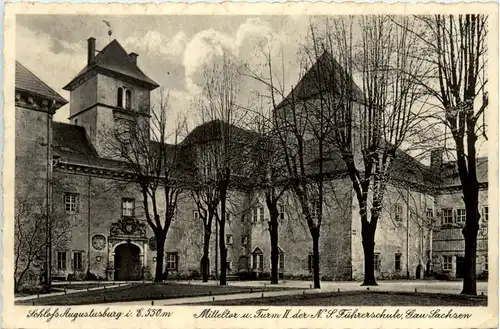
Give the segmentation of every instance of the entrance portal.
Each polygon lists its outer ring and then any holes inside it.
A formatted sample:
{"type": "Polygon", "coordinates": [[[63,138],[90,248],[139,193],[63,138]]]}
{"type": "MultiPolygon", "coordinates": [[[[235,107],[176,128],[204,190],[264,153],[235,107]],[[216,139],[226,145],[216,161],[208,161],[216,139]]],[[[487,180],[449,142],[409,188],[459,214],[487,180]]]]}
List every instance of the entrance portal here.
{"type": "Polygon", "coordinates": [[[140,248],[136,245],[129,243],[125,243],[127,244],[122,244],[116,247],[115,252],[114,260],[115,272],[115,281],[128,281],[141,280],[140,248]]]}
{"type": "Polygon", "coordinates": [[[465,267],[465,258],[463,257],[458,257],[457,255],[456,260],[456,277],[458,278],[462,278],[464,277],[465,267]]]}

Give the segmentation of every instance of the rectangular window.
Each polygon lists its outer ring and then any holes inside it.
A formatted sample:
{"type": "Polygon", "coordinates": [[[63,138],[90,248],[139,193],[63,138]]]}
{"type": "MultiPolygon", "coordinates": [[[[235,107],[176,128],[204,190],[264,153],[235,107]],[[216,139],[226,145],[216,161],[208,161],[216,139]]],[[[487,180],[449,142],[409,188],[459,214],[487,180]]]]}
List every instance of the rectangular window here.
{"type": "Polygon", "coordinates": [[[433,209],[431,208],[427,208],[426,212],[426,216],[428,221],[432,221],[434,216],[433,209]]]}
{"type": "Polygon", "coordinates": [[[257,253],[252,254],[253,258],[252,260],[253,262],[253,269],[257,271],[262,271],[263,267],[263,254],[257,253]]]}
{"type": "Polygon", "coordinates": [[[200,216],[199,218],[199,212],[197,211],[193,211],[193,218],[195,221],[199,220],[200,216]]]}
{"type": "Polygon", "coordinates": [[[70,214],[74,214],[78,212],[78,194],[72,193],[65,193],[64,198],[65,205],[65,209],[66,213],[70,214]]]}
{"type": "Polygon", "coordinates": [[[65,270],[67,266],[66,263],[66,252],[63,252],[59,251],[58,253],[57,251],[57,268],[60,270],[65,270]]]}
{"type": "Polygon", "coordinates": [[[241,244],[243,245],[247,245],[248,241],[248,236],[245,235],[241,237],[241,244]]]}
{"type": "Polygon", "coordinates": [[[122,199],[122,216],[130,217],[134,216],[135,204],[135,200],[130,198],[126,198],[122,199]]]}
{"type": "Polygon", "coordinates": [[[280,271],[283,271],[285,267],[285,260],[284,253],[280,252],[278,255],[278,261],[279,265],[278,267],[280,271]]]}
{"type": "Polygon", "coordinates": [[[379,253],[375,253],[374,256],[373,262],[374,270],[375,270],[379,271],[380,269],[380,265],[381,261],[380,259],[380,255],[379,253]]]}
{"type": "Polygon", "coordinates": [[[254,208],[253,211],[253,222],[257,222],[258,220],[258,208],[254,208]]]}
{"type": "Polygon", "coordinates": [[[484,255],[484,262],[483,269],[484,271],[488,271],[488,255],[484,255]]]}
{"type": "Polygon", "coordinates": [[[466,219],[466,212],[464,208],[460,208],[462,209],[456,209],[456,223],[462,224],[460,223],[465,223],[466,219]]]}
{"type": "Polygon", "coordinates": [[[178,253],[174,252],[169,252],[168,254],[167,252],[166,262],[166,266],[167,270],[177,270],[178,264],[178,253]]]}
{"type": "Polygon", "coordinates": [[[443,224],[452,224],[453,222],[453,210],[450,208],[443,208],[442,211],[442,216],[443,224]]]}
{"type": "Polygon", "coordinates": [[[229,213],[227,213],[226,216],[226,222],[229,223],[230,223],[231,219],[231,217],[229,213]]]}
{"type": "Polygon", "coordinates": [[[452,265],[453,257],[451,256],[443,256],[443,270],[446,271],[451,271],[452,269],[452,265]]]}
{"type": "Polygon", "coordinates": [[[488,206],[484,206],[486,207],[483,207],[483,212],[482,214],[483,222],[487,222],[488,220],[489,211],[488,206]]]}
{"type": "Polygon", "coordinates": [[[279,214],[279,218],[280,220],[284,220],[285,218],[285,209],[284,205],[279,205],[278,208],[279,214]]]}
{"type": "Polygon", "coordinates": [[[401,205],[397,204],[395,204],[394,207],[394,217],[395,221],[402,221],[403,219],[403,209],[401,205]]]}
{"type": "Polygon", "coordinates": [[[401,269],[401,254],[395,254],[395,269],[396,271],[400,271],[401,269]]]}
{"type": "Polygon", "coordinates": [[[308,256],[308,268],[309,272],[313,272],[313,266],[314,268],[313,261],[313,255],[311,252],[308,256]]]}
{"type": "Polygon", "coordinates": [[[319,200],[316,200],[311,202],[311,215],[313,219],[317,219],[319,215],[319,212],[320,204],[319,200]]]}
{"type": "Polygon", "coordinates": [[[260,221],[263,222],[264,220],[264,207],[260,207],[259,209],[260,213],[260,221]]]}
{"type": "Polygon", "coordinates": [[[228,234],[227,236],[226,234],[226,245],[232,245],[233,243],[233,235],[228,234]]]}
{"type": "Polygon", "coordinates": [[[73,255],[73,269],[76,270],[82,270],[82,252],[74,252],[73,255]]]}

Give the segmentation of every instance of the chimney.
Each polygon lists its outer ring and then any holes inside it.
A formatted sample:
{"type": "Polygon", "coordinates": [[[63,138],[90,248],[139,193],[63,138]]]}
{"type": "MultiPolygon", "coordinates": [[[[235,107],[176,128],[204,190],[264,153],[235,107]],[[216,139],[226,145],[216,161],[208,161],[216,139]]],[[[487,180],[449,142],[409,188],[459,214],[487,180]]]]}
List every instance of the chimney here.
{"type": "Polygon", "coordinates": [[[94,62],[95,56],[95,43],[96,39],[92,37],[91,36],[88,40],[88,64],[92,64],[94,62]]]}
{"type": "Polygon", "coordinates": [[[137,58],[139,55],[133,52],[132,52],[128,55],[132,61],[137,65],[137,58]]]}
{"type": "Polygon", "coordinates": [[[442,163],[443,163],[443,150],[441,149],[436,149],[431,151],[430,167],[431,171],[432,171],[437,174],[438,173],[440,172],[442,163]]]}

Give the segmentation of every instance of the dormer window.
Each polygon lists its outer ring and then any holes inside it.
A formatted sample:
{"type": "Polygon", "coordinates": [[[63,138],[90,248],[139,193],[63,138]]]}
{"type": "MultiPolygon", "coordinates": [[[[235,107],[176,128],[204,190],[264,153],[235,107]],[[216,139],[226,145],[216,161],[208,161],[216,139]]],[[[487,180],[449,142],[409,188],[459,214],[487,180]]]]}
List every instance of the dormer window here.
{"type": "Polygon", "coordinates": [[[121,87],[119,87],[117,93],[117,107],[121,107],[122,109],[123,105],[123,88],[121,87]]]}

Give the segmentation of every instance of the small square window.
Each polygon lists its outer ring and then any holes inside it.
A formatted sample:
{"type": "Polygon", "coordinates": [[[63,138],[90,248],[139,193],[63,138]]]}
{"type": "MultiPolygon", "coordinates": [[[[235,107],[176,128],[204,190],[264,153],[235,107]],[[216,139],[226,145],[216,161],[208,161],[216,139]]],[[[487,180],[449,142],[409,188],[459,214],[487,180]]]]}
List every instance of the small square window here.
{"type": "Polygon", "coordinates": [[[434,217],[434,213],[432,208],[427,208],[426,212],[426,216],[428,221],[432,221],[434,217]]]}
{"type": "Polygon", "coordinates": [[[243,245],[247,245],[248,241],[248,237],[249,236],[245,235],[241,237],[241,244],[243,245]]]}
{"type": "Polygon", "coordinates": [[[193,217],[195,221],[199,220],[200,216],[199,215],[199,211],[193,211],[193,217]]]}

